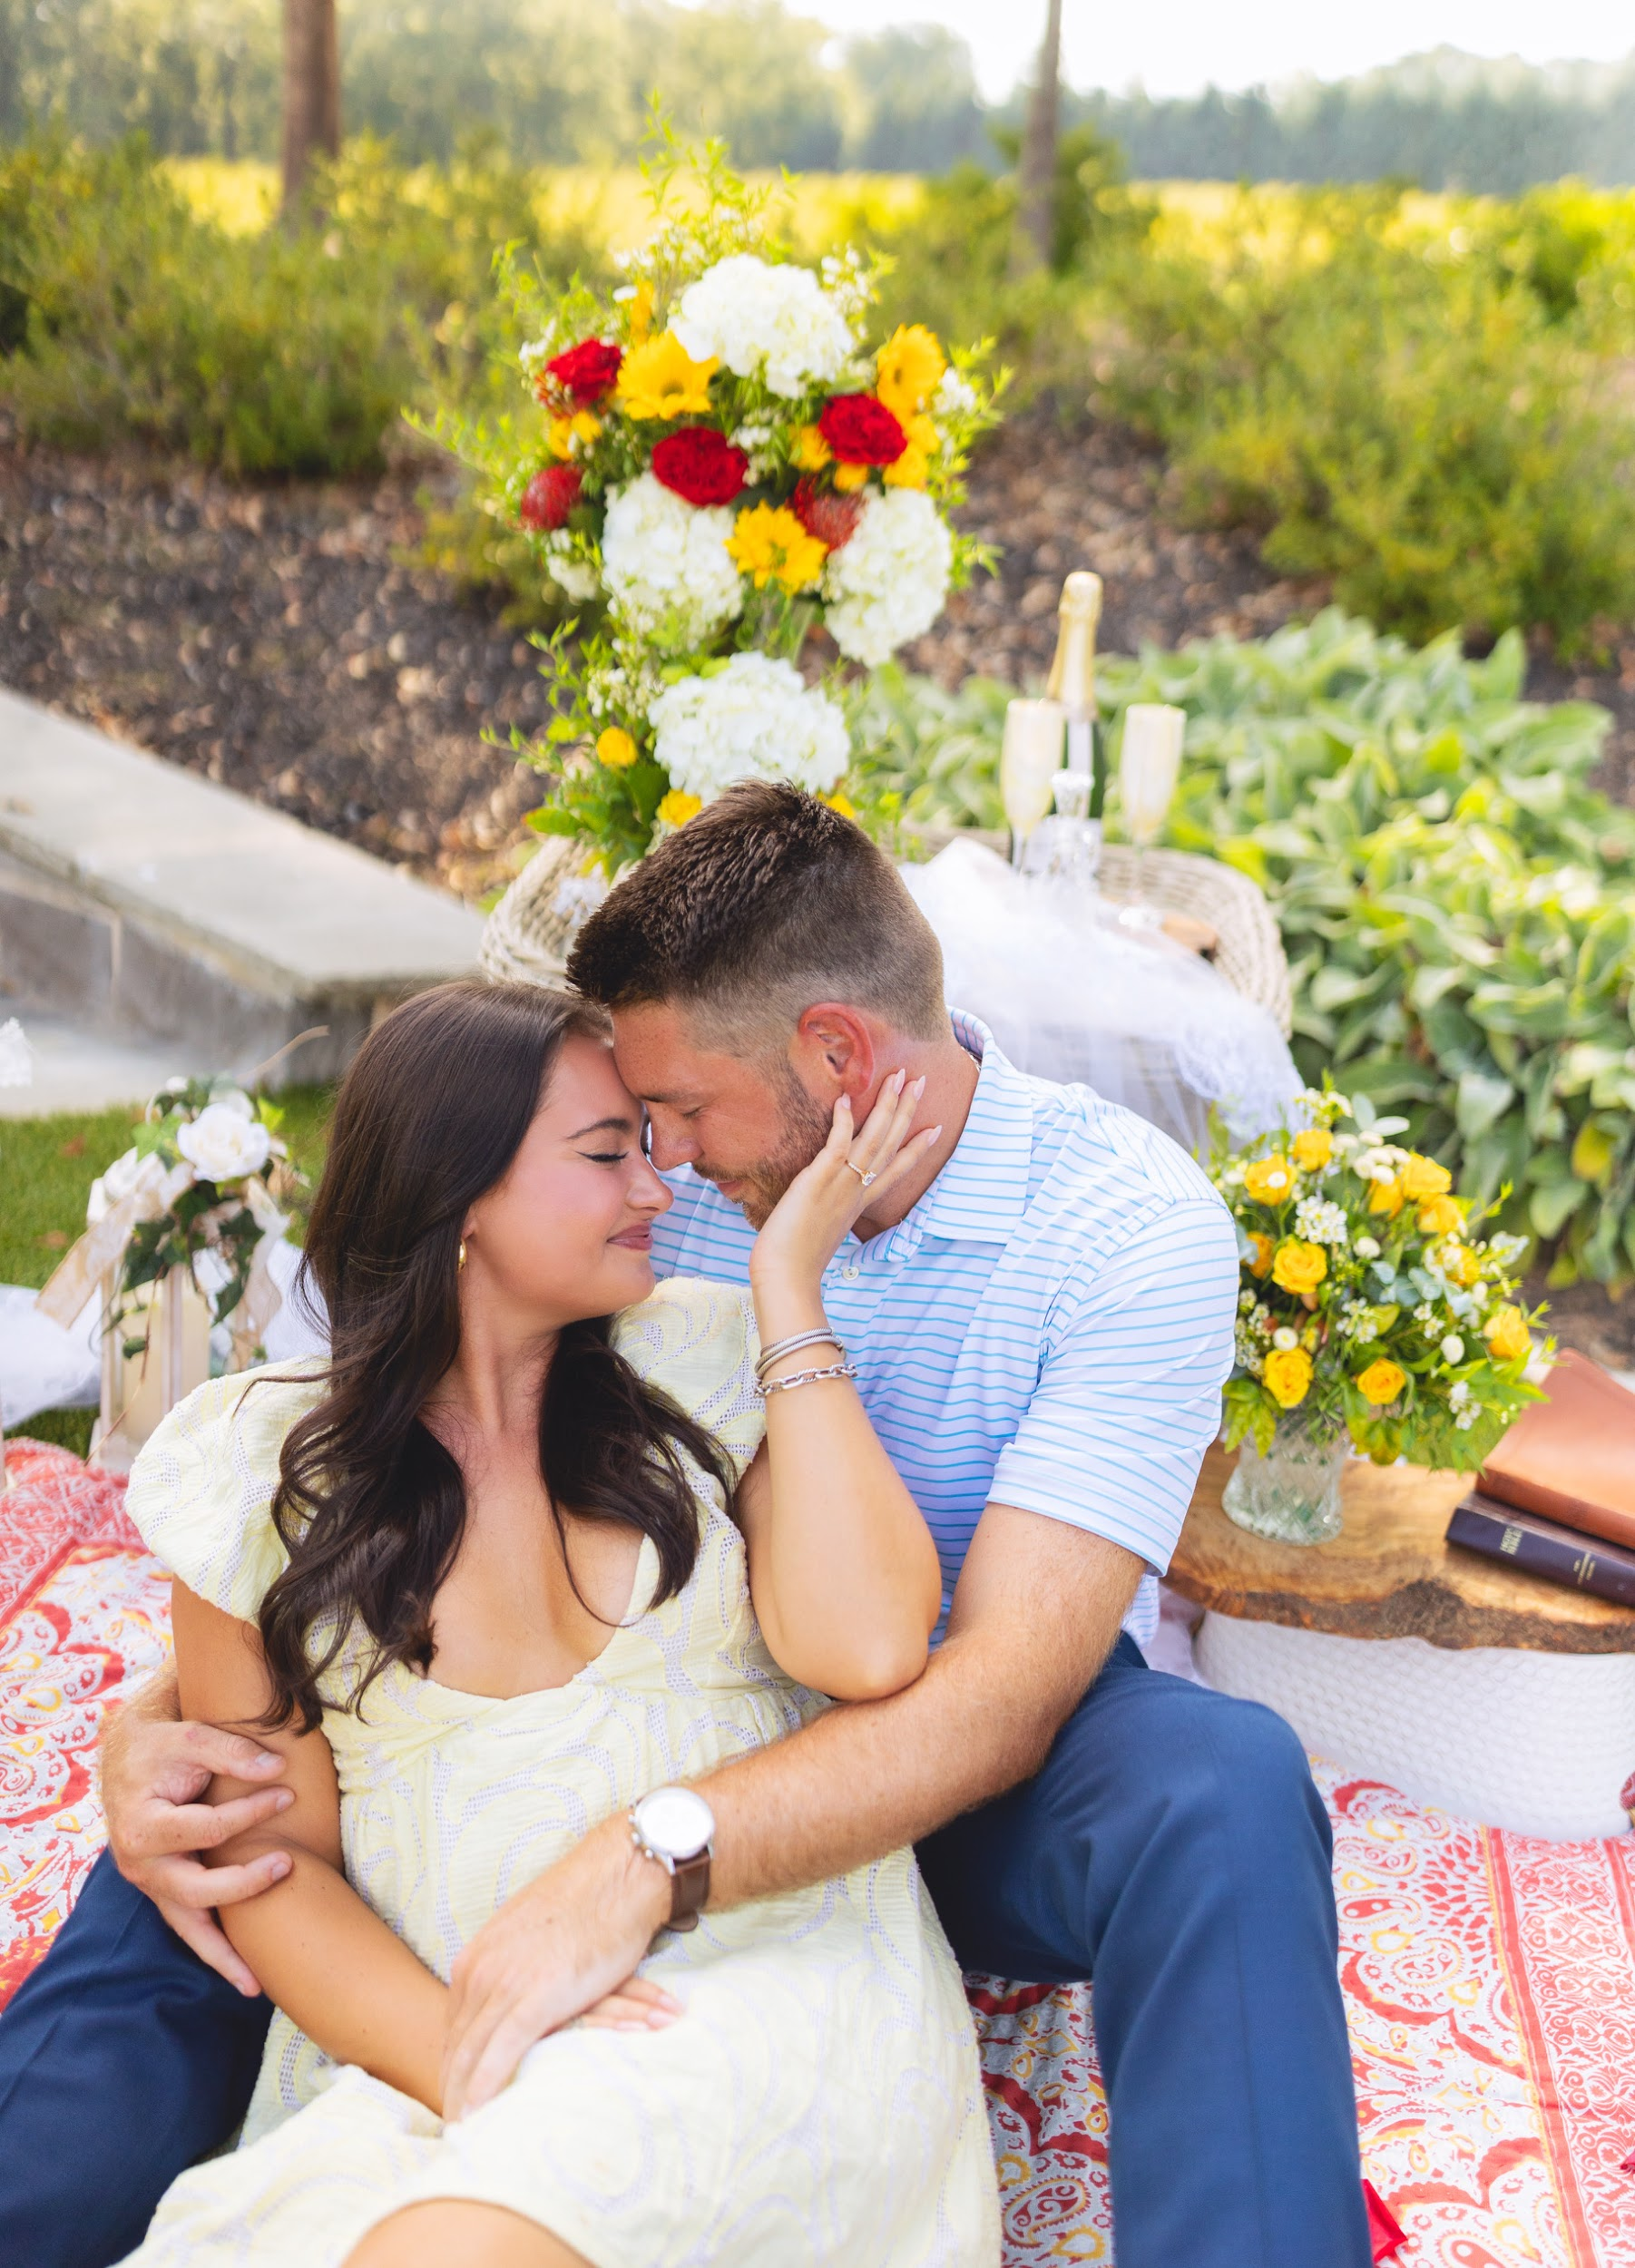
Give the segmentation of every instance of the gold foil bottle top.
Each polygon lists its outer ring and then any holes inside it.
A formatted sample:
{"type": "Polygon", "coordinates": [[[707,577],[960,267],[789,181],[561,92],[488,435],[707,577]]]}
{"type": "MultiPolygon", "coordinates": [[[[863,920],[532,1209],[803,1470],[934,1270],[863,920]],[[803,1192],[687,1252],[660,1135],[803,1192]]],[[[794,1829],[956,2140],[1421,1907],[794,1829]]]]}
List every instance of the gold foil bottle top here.
{"type": "Polygon", "coordinates": [[[1065,579],[1060,601],[1058,640],[1047,685],[1048,697],[1062,702],[1072,717],[1089,718],[1095,713],[1094,669],[1097,632],[1103,598],[1102,579],[1090,571],[1075,571],[1065,579]]]}
{"type": "Polygon", "coordinates": [[[1070,573],[1064,582],[1058,611],[1061,617],[1089,620],[1092,626],[1098,623],[1102,606],[1103,588],[1102,579],[1092,572],[1081,570],[1070,573]]]}

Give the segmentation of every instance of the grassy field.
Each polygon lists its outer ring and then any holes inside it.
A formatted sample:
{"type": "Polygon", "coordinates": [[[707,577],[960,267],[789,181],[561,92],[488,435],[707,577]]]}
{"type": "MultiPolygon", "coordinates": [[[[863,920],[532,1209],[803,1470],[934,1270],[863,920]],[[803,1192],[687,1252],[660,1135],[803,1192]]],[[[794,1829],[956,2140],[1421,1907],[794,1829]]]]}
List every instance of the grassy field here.
{"type": "MultiPolygon", "coordinates": [[[[535,173],[535,209],[542,225],[552,235],[569,229],[620,250],[638,243],[651,230],[651,209],[645,182],[637,168],[539,168],[535,173]]],[[[856,226],[860,214],[869,222],[886,223],[911,213],[920,200],[923,183],[915,175],[847,172],[792,177],[787,197],[788,227],[795,242],[808,254],[821,251],[856,226]]],[[[262,161],[196,158],[166,160],[163,170],[180,185],[195,212],[235,234],[252,233],[269,225],[278,209],[279,169],[262,161]]],[[[428,195],[436,177],[423,168],[408,176],[411,190],[428,195]]],[[[759,185],[778,188],[778,175],[749,175],[759,185]]]]}
{"type": "MultiPolygon", "coordinates": [[[[0,1282],[39,1288],[84,1226],[86,1199],[92,1181],[130,1146],[141,1111],[119,1107],[94,1113],[68,1113],[32,1119],[0,1119],[0,1282]]],[[[286,1089],[278,1100],[286,1115],[281,1128],[295,1162],[315,1181],[322,1167],[333,1090],[324,1086],[286,1089]]],[[[89,1443],[92,1411],[41,1412],[19,1429],[33,1438],[61,1442],[83,1455],[89,1443]]],[[[299,1218],[292,1232],[299,1240],[299,1218]]]]}
{"type": "MultiPolygon", "coordinates": [[[[856,227],[859,218],[884,224],[909,217],[923,200],[924,180],[911,173],[806,173],[789,179],[789,231],[808,253],[822,250],[856,227]]],[[[542,223],[553,231],[569,223],[618,249],[638,242],[651,224],[646,186],[638,168],[537,168],[536,206],[542,223]]],[[[194,211],[233,234],[250,234],[269,226],[278,210],[279,170],[269,162],[202,157],[164,160],[162,169],[182,190],[194,211]]],[[[1235,235],[1241,215],[1242,193],[1238,183],[1188,181],[1132,183],[1135,192],[1158,203],[1167,223],[1197,242],[1235,235]]],[[[1462,210],[1493,200],[1413,192],[1402,200],[1402,219],[1418,231],[1429,233],[1454,225],[1462,210]]],[[[1254,199],[1277,236],[1277,217],[1292,220],[1303,192],[1259,183],[1254,199]]],[[[428,192],[435,176],[423,168],[408,178],[428,192]]],[[[760,185],[777,186],[778,175],[749,174],[760,185]]]]}

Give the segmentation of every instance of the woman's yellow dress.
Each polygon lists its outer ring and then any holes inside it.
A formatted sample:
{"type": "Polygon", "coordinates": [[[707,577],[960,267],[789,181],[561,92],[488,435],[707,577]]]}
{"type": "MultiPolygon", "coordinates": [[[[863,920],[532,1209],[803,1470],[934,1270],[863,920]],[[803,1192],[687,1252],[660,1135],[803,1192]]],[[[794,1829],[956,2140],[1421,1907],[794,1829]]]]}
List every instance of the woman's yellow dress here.
{"type": "MultiPolygon", "coordinates": [[[[282,2015],[275,2016],[240,2147],[191,2169],[171,2187],[134,2261],[145,2268],[336,2268],[368,2228],[397,2206],[431,2198],[482,2200],[536,2220],[599,2268],[996,2268],[1000,2248],[995,2180],[971,2022],[955,1963],[908,1851],[842,1878],[704,1918],[695,1933],[663,1936],[642,1965],[685,2004],[678,2022],[651,2034],[570,2027],[534,2046],[501,2097],[454,2126],[359,2068],[333,2064],[282,2015]]],[[[701,1547],[682,1593],[619,1628],[603,1652],[565,1686],[504,1700],[461,1694],[394,1667],[370,1687],[359,1716],[337,1706],[323,1719],[338,1773],[346,1873],[357,1890],[438,1977],[499,1905],[602,1820],[656,1784],[691,1777],[788,1733],[825,1705],[780,1673],[764,1646],[749,1602],[742,1543],[714,1483],[694,1469],[701,1547]]],[[[285,1560],[269,1516],[282,1437],[317,1393],[310,1377],[235,1378],[201,1387],[158,1431],[132,1477],[129,1510],[151,1548],[199,1596],[249,1620],[285,1560]]],[[[761,1437],[751,1326],[740,1292],[699,1283],[669,1283],[618,1324],[621,1351],[747,1464],[761,1437]]],[[[657,1557],[644,1540],[632,1598],[651,1598],[657,1557]]]]}

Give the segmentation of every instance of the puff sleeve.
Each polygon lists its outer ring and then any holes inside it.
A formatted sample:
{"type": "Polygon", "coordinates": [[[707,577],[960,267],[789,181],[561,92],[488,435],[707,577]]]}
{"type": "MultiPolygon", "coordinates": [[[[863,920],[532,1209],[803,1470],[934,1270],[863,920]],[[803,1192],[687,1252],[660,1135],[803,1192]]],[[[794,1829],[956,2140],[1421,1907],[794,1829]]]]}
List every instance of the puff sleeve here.
{"type": "Polygon", "coordinates": [[[286,1554],[271,1521],[270,1506],[278,1485],[279,1452],[289,1427],[318,1401],[323,1390],[319,1374],[255,1372],[215,1379],[200,1387],[169,1413],[140,1452],[131,1471],[126,1510],[152,1553],[195,1595],[243,1620],[254,1620],[268,1589],[286,1565],[286,1554]]]}
{"type": "Polygon", "coordinates": [[[754,1368],[759,1349],[749,1293],[739,1287],[696,1279],[671,1278],[661,1284],[647,1301],[621,1314],[614,1326],[614,1346],[643,1378],[661,1390],[720,1442],[741,1478],[759,1449],[765,1433],[764,1405],[755,1388],[754,1368]]]}

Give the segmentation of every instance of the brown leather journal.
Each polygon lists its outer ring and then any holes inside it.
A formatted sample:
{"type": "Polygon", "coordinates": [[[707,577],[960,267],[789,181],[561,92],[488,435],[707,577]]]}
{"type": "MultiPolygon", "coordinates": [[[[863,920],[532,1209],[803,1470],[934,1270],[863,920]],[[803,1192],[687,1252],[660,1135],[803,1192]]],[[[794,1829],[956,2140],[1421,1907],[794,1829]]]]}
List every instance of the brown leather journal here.
{"type": "Polygon", "coordinates": [[[1635,1395],[1588,1358],[1571,1350],[1563,1352],[1545,1383],[1546,1401],[1530,1405],[1500,1441],[1480,1477],[1481,1491],[1502,1502],[1620,1545],[1635,1548],[1635,1395]]]}

